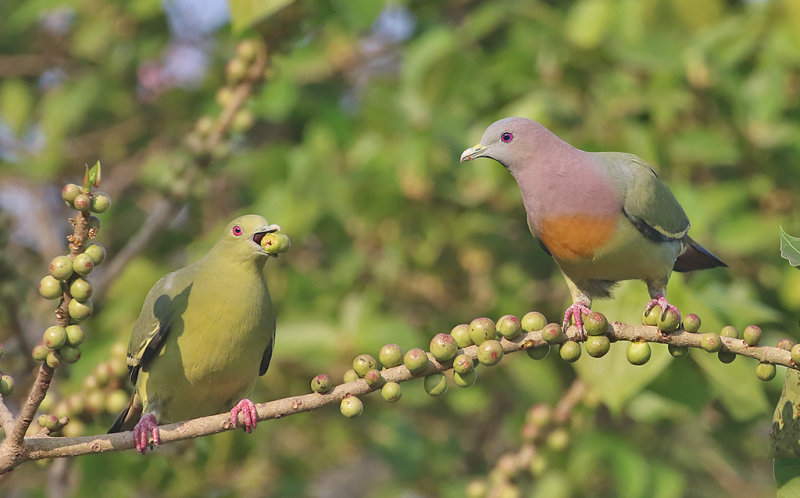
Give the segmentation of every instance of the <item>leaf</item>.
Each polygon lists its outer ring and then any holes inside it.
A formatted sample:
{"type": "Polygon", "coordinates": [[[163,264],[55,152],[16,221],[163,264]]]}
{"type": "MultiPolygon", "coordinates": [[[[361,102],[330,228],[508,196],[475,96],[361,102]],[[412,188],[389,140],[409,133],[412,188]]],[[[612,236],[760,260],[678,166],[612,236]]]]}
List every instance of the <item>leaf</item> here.
{"type": "Polygon", "coordinates": [[[230,0],[230,7],[233,32],[240,33],[256,23],[274,14],[294,2],[294,0],[230,0]]]}
{"type": "Polygon", "coordinates": [[[795,497],[800,495],[800,459],[794,458],[776,458],[774,461],[774,474],[776,482],[778,488],[777,493],[777,497],[782,498],[795,497]]]}
{"type": "Polygon", "coordinates": [[[781,256],[789,261],[790,264],[795,267],[800,266],[800,238],[788,235],[781,226],[780,229],[781,256]]]}

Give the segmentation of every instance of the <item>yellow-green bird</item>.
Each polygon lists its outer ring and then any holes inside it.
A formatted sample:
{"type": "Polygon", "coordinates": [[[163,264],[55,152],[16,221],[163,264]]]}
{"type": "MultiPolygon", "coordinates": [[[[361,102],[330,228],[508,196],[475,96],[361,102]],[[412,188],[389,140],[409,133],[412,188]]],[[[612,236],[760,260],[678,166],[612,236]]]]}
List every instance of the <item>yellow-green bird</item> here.
{"type": "Polygon", "coordinates": [[[144,454],[151,436],[153,447],[159,444],[158,424],[171,423],[230,410],[232,424],[236,426],[241,411],[246,430],[250,433],[257,423],[256,407],[248,398],[257,377],[267,371],[273,351],[275,335],[275,318],[263,269],[269,255],[259,244],[265,234],[280,230],[279,226],[270,224],[260,215],[244,215],[228,223],[221,237],[207,254],[195,263],[164,276],[149,291],[132,333],[127,355],[130,377],[136,388],[130,404],[118,417],[109,432],[133,430],[136,450],[144,454]]]}

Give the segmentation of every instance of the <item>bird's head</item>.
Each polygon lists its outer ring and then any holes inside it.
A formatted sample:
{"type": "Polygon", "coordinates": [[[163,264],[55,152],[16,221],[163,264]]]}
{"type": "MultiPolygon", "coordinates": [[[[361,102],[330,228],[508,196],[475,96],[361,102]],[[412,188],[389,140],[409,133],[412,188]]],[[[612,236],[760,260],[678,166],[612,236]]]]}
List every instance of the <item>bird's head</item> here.
{"type": "Polygon", "coordinates": [[[526,118],[510,117],[496,121],[489,126],[483,135],[479,143],[463,152],[460,159],[462,163],[476,158],[485,157],[494,159],[513,172],[516,168],[525,163],[525,159],[535,152],[542,141],[552,135],[543,125],[526,118]]]}
{"type": "Polygon", "coordinates": [[[278,225],[269,224],[267,220],[261,216],[252,214],[238,217],[227,224],[221,238],[217,244],[217,247],[231,257],[242,261],[255,260],[265,261],[268,255],[261,246],[261,241],[265,234],[281,230],[278,225]]]}

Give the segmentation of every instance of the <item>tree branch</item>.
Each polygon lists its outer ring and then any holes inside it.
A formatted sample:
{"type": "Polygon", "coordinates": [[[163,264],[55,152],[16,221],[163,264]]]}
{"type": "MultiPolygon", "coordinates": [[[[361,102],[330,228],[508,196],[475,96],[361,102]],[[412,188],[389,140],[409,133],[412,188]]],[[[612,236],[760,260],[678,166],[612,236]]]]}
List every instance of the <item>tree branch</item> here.
{"type": "MultiPolygon", "coordinates": [[[[127,450],[134,447],[132,432],[68,438],[58,437],[31,437],[25,439],[24,452],[11,464],[0,461],[0,473],[7,472],[23,461],[47,458],[76,456],[85,454],[127,450]]],[[[339,402],[346,397],[366,394],[380,388],[372,388],[362,379],[353,382],[338,385],[328,394],[313,393],[286,398],[256,405],[260,422],[315,410],[339,402]]],[[[701,334],[682,331],[664,336],[656,327],[615,322],[609,327],[608,336],[613,340],[644,341],[700,348],[701,334]]],[[[200,437],[233,429],[229,414],[225,413],[162,426],[160,428],[160,444],[200,437]]],[[[775,347],[765,346],[749,347],[741,340],[722,337],[723,350],[796,369],[789,352],[775,347]]],[[[429,354],[430,363],[427,369],[420,374],[414,375],[403,365],[383,370],[382,375],[386,381],[401,382],[443,371],[452,367],[451,362],[440,363],[429,354]]],[[[540,330],[524,334],[515,340],[500,339],[504,353],[512,353],[534,347],[544,347],[547,343],[541,339],[540,330]]],[[[564,407],[558,406],[555,413],[569,412],[582,390],[574,386],[564,397],[564,407]]],[[[565,333],[570,340],[580,341],[584,340],[575,327],[569,327],[565,333]]],[[[477,346],[469,346],[458,351],[473,359],[477,359],[477,346]]]]}

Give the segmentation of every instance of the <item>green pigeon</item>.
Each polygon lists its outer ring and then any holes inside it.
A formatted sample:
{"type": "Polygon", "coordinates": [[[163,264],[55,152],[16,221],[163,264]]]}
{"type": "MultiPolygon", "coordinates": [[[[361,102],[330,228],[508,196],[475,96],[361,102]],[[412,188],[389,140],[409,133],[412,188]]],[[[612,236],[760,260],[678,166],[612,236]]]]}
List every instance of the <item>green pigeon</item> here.
{"type": "Polygon", "coordinates": [[[646,283],[651,299],[645,309],[645,314],[659,304],[664,315],[669,310],[681,315],[666,299],[667,284],[672,271],[684,272],[727,265],[688,236],[690,223],[680,204],[652,167],[639,157],[627,153],[582,151],[565,142],[539,123],[526,118],[510,117],[495,122],[488,127],[479,144],[462,152],[461,162],[483,157],[494,159],[508,169],[519,186],[530,230],[556,262],[567,282],[574,303],[564,313],[563,323],[566,328],[570,320],[583,332],[582,313],[589,313],[593,297],[609,297],[615,282],[638,278],[646,283]]]}
{"type": "Polygon", "coordinates": [[[260,244],[265,234],[278,231],[280,227],[257,215],[244,215],[228,223],[220,238],[204,257],[195,263],[168,274],[159,280],[149,292],[133,329],[127,355],[130,377],[135,389],[130,405],[119,415],[109,432],[132,430],[137,451],[145,454],[150,436],[154,447],[159,444],[158,424],[171,423],[230,410],[231,422],[235,427],[241,411],[245,429],[249,432],[258,425],[255,405],[248,398],[258,376],[266,373],[273,352],[275,333],[275,316],[263,270],[269,255],[260,244]]]}

